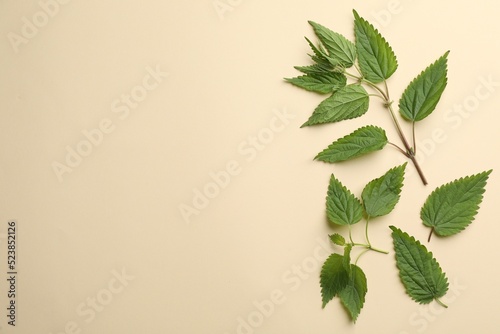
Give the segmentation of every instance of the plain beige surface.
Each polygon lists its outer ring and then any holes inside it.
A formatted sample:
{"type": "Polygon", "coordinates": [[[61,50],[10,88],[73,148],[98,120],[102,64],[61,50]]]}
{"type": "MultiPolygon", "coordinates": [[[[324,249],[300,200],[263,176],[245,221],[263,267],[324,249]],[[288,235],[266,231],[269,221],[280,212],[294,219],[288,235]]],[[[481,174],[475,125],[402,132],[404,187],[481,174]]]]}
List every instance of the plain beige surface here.
{"type": "MultiPolygon", "coordinates": [[[[499,186],[500,60],[498,3],[481,0],[458,5],[456,1],[264,1],[260,0],[150,1],[0,1],[0,104],[0,232],[1,236],[0,277],[5,277],[7,220],[18,221],[18,315],[16,328],[6,325],[6,279],[0,281],[0,333],[210,333],[215,334],[298,333],[498,333],[498,237],[500,230],[495,210],[499,186]],[[429,231],[419,221],[419,208],[432,189],[456,178],[494,168],[478,218],[465,232],[445,240],[436,238],[429,245],[451,281],[447,311],[434,304],[420,307],[404,294],[392,255],[366,254],[359,263],[368,277],[369,292],[357,324],[352,325],[337,299],[322,310],[318,277],[320,264],[332,250],[325,237],[334,230],[325,223],[324,200],[329,177],[332,172],[358,195],[366,183],[404,160],[391,148],[359,160],[335,166],[312,161],[313,156],[337,138],[367,123],[386,127],[391,138],[397,142],[389,117],[374,99],[369,112],[363,118],[319,127],[298,129],[322,98],[284,83],[282,78],[296,75],[293,65],[308,65],[306,36],[314,37],[306,20],[314,20],[352,38],[352,8],[379,27],[398,57],[400,67],[388,83],[396,102],[410,79],[449,49],[449,83],[436,112],[417,127],[421,159],[431,185],[423,187],[410,165],[400,203],[391,215],[377,220],[370,229],[373,244],[392,250],[389,227],[393,223],[424,241],[429,231]],[[84,153],[80,160],[71,154],[74,149],[84,153]],[[207,192],[211,198],[202,198],[198,192],[207,192]]],[[[361,225],[354,233],[362,237],[361,225]]]]}

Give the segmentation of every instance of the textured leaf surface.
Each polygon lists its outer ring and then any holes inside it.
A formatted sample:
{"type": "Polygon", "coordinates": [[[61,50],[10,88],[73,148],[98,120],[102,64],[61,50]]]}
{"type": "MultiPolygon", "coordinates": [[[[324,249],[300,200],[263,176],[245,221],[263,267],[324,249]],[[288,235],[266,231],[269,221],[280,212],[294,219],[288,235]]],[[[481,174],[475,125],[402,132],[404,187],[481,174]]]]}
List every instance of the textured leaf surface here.
{"type": "Polygon", "coordinates": [[[489,170],[478,174],[459,179],[444,185],[436,189],[427,199],[421,210],[421,217],[423,224],[434,229],[435,233],[441,236],[447,236],[455,234],[463,230],[473,221],[476,214],[482,201],[487,181],[492,170],[489,170]]]}
{"type": "Polygon", "coordinates": [[[333,223],[340,225],[352,225],[358,223],[362,218],[362,206],[360,200],[353,195],[341,182],[337,180],[332,173],[330,180],[326,200],[327,215],[329,220],[333,223]]]}
{"type": "Polygon", "coordinates": [[[323,309],[327,303],[340,293],[340,291],[346,287],[349,282],[349,277],[348,273],[345,269],[343,263],[343,256],[336,254],[332,254],[325,262],[322,268],[320,276],[320,281],[323,305],[323,309]]]}
{"type": "Polygon", "coordinates": [[[400,113],[406,120],[413,121],[421,121],[432,113],[435,109],[447,84],[447,57],[450,52],[446,52],[443,56],[420,73],[409,85],[404,92],[399,102],[400,113]]]}
{"type": "Polygon", "coordinates": [[[392,211],[400,199],[400,195],[403,184],[406,163],[402,165],[391,169],[385,174],[379,178],[373,180],[367,184],[362,193],[362,198],[365,211],[368,217],[376,217],[388,214],[392,211]]]}
{"type": "Polygon", "coordinates": [[[316,35],[328,52],[330,58],[336,61],[341,65],[346,68],[352,67],[356,59],[356,49],[354,44],[350,41],[340,34],[333,31],[319,24],[309,20],[309,24],[313,27],[313,29],[316,35]]]}
{"type": "Polygon", "coordinates": [[[359,16],[357,12],[354,10],[355,22],[355,26],[356,48],[361,72],[366,79],[374,83],[378,83],[387,79],[394,73],[398,66],[396,57],[392,49],[386,41],[374,27],[367,21],[359,16]]]}
{"type": "Polygon", "coordinates": [[[401,279],[409,296],[418,303],[426,304],[445,295],[448,289],[448,281],[446,277],[438,263],[431,253],[418,241],[413,237],[393,226],[391,226],[393,240],[396,256],[397,265],[401,279]]]}
{"type": "Polygon", "coordinates": [[[315,159],[326,162],[334,163],[355,158],[374,151],[381,150],[388,142],[385,131],[382,128],[374,126],[366,126],[356,130],[350,134],[334,142],[316,156],[315,159]]]}
{"type": "Polygon", "coordinates": [[[332,93],[346,85],[346,78],[343,74],[331,72],[329,73],[313,73],[293,78],[284,79],[294,85],[307,90],[319,93],[324,94],[332,93]]]}
{"type": "Polygon", "coordinates": [[[364,273],[357,265],[351,264],[351,271],[349,279],[347,284],[345,288],[340,291],[339,296],[343,304],[349,312],[354,322],[356,321],[359,314],[364,304],[367,291],[367,284],[366,277],[364,273]]]}
{"type": "MultiPolygon", "coordinates": [[[[302,127],[307,126],[324,123],[336,122],[344,120],[356,118],[361,116],[367,112],[369,105],[369,95],[363,87],[355,84],[351,84],[339,89],[331,96],[320,103],[307,122],[302,125],[302,127]]],[[[335,73],[336,75],[340,75],[346,78],[342,74],[335,73]]]]}

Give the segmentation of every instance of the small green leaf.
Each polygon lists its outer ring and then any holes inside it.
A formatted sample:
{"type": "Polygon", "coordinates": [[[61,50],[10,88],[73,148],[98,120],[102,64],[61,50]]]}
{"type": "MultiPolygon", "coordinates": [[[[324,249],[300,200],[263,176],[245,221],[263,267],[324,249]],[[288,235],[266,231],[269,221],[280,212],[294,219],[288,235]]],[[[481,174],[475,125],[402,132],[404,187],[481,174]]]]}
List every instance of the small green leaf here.
{"type": "Polygon", "coordinates": [[[358,129],[346,136],[334,142],[316,156],[315,159],[326,162],[333,163],[351,159],[382,149],[388,142],[385,131],[382,128],[370,125],[358,129]]]}
{"type": "Polygon", "coordinates": [[[353,195],[341,182],[337,180],[332,173],[330,180],[326,200],[327,215],[329,220],[333,223],[340,225],[352,225],[358,223],[362,218],[362,206],[360,200],[353,195]]]}
{"type": "Polygon", "coordinates": [[[327,56],[325,51],[321,48],[321,44],[319,47],[316,47],[306,36],[305,38],[312,50],[314,54],[315,55],[310,55],[313,59],[314,60],[316,59],[318,63],[328,65],[326,64],[331,65],[328,60],[326,56],[327,56]]]}
{"type": "Polygon", "coordinates": [[[373,180],[366,185],[362,193],[362,198],[365,211],[368,217],[376,217],[388,214],[394,209],[400,198],[400,194],[403,184],[405,169],[407,163],[391,169],[381,177],[373,180]]]}
{"type": "Polygon", "coordinates": [[[344,246],[346,242],[344,237],[337,233],[336,233],[332,235],[329,235],[331,241],[336,245],[340,246],[344,246]]]}
{"type": "Polygon", "coordinates": [[[440,58],[435,62],[429,66],[416,77],[409,85],[404,92],[399,102],[400,113],[405,119],[414,122],[423,120],[433,112],[447,84],[447,61],[448,51],[440,58]]]}
{"type": "Polygon", "coordinates": [[[336,33],[325,27],[319,24],[309,20],[309,24],[313,27],[315,33],[321,42],[327,50],[330,58],[337,62],[341,65],[346,68],[352,67],[356,59],[356,50],[355,45],[340,34],[336,33]]]}
{"type": "Polygon", "coordinates": [[[346,78],[343,74],[332,72],[328,73],[314,74],[303,75],[298,77],[284,79],[294,85],[307,90],[319,93],[324,94],[332,93],[346,85],[346,78]]]}
{"type": "Polygon", "coordinates": [[[390,226],[396,255],[396,261],[400,276],[407,293],[412,299],[421,304],[429,304],[432,300],[436,300],[440,303],[439,298],[445,295],[448,289],[448,281],[441,268],[431,252],[427,251],[426,247],[414,238],[394,226],[390,226]]]}
{"type": "Polygon", "coordinates": [[[373,83],[378,83],[387,79],[394,73],[398,66],[398,64],[394,53],[392,49],[386,41],[374,27],[367,21],[359,16],[357,12],[353,11],[355,19],[355,26],[356,48],[358,56],[358,62],[362,73],[365,78],[373,83]]]}
{"type": "Polygon", "coordinates": [[[358,316],[364,304],[367,291],[367,284],[366,277],[364,273],[357,265],[351,264],[350,276],[347,284],[344,289],[340,290],[339,296],[343,304],[346,308],[351,316],[354,322],[356,322],[358,316]]]}
{"type": "Polygon", "coordinates": [[[489,170],[478,174],[459,179],[444,185],[434,190],[427,199],[421,210],[420,215],[424,225],[432,228],[434,232],[440,236],[448,236],[458,233],[463,230],[473,221],[482,201],[487,181],[492,170],[489,170]]]}
{"type": "MultiPolygon", "coordinates": [[[[356,118],[361,116],[367,112],[369,105],[369,96],[365,89],[361,86],[356,84],[352,84],[338,89],[334,94],[320,103],[307,122],[302,125],[302,127],[307,126],[324,123],[336,122],[344,120],[356,118]]],[[[342,76],[345,81],[345,76],[338,73],[331,73],[333,74],[342,76]]]]}
{"type": "Polygon", "coordinates": [[[349,277],[348,273],[345,269],[343,263],[343,256],[336,254],[332,254],[325,262],[323,265],[320,276],[320,281],[323,305],[321,306],[324,308],[328,302],[336,296],[346,287],[349,282],[349,277]]]}

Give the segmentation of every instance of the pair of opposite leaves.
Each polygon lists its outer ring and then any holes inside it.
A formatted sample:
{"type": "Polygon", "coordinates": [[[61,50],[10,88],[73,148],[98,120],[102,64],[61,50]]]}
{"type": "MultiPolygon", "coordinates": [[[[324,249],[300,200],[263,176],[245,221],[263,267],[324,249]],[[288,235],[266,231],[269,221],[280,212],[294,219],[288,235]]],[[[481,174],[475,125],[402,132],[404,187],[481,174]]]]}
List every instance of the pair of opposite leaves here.
{"type": "MultiPolygon", "coordinates": [[[[465,229],[473,220],[478,211],[491,170],[458,179],[435,189],[428,197],[423,206],[420,214],[423,224],[431,228],[431,232],[441,236],[453,235],[465,229]]],[[[388,214],[393,210],[399,200],[404,178],[405,164],[390,170],[385,174],[367,184],[361,193],[362,202],[355,196],[332,175],[330,181],[326,200],[327,216],[331,222],[340,225],[353,225],[359,222],[364,216],[368,219],[388,214]]],[[[429,303],[433,300],[440,302],[439,298],[444,296],[448,289],[448,280],[433,255],[417,240],[396,227],[391,226],[397,265],[401,279],[408,295],[418,303],[429,303]]],[[[331,236],[332,242],[344,247],[344,256],[334,253],[326,260],[321,272],[320,281],[322,291],[323,307],[336,296],[338,296],[355,322],[363,306],[367,289],[366,278],[360,267],[350,263],[350,254],[353,244],[346,243],[345,239],[337,233],[331,236]]]]}
{"type": "MultiPolygon", "coordinates": [[[[333,94],[318,105],[309,119],[303,126],[334,122],[356,118],[365,114],[369,107],[369,95],[359,82],[348,85],[345,69],[353,67],[357,59],[362,77],[356,79],[371,84],[383,82],[395,72],[398,66],[396,57],[391,47],[372,25],[354,11],[355,21],[355,44],[348,40],[343,36],[315,22],[309,21],[321,43],[317,48],[307,37],[306,39],[313,51],[312,58],[314,65],[294,67],[305,75],[285,80],[301,88],[322,94],[333,94]]],[[[399,110],[403,118],[414,123],[422,120],[433,112],[447,84],[447,57],[449,52],[446,53],[423,71],[408,85],[399,102],[399,110]]],[[[369,125],[358,129],[345,137],[339,139],[317,155],[314,159],[332,163],[352,159],[384,148],[388,141],[385,130],[377,126],[369,125]]],[[[383,97],[388,100],[388,96],[383,97]]]]}

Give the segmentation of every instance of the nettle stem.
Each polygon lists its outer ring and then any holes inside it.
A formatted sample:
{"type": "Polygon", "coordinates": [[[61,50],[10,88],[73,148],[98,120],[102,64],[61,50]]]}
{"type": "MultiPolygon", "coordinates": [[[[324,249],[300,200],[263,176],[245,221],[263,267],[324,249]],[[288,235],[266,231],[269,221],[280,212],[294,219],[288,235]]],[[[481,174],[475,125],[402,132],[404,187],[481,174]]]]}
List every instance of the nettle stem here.
{"type": "Polygon", "coordinates": [[[357,77],[352,75],[348,75],[352,77],[357,78],[358,81],[363,82],[375,90],[380,94],[384,101],[384,105],[389,112],[397,131],[399,137],[404,146],[404,150],[400,150],[403,154],[411,160],[416,169],[418,174],[422,181],[424,185],[428,184],[427,180],[416,158],[416,152],[415,129],[415,121],[412,125],[413,148],[409,143],[404,134],[402,128],[396,115],[392,107],[393,102],[390,98],[387,82],[384,79],[384,85],[385,91],[383,90],[375,84],[361,77],[357,77]]]}

